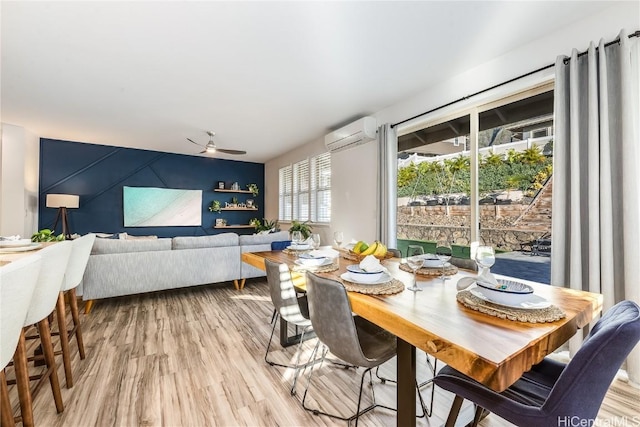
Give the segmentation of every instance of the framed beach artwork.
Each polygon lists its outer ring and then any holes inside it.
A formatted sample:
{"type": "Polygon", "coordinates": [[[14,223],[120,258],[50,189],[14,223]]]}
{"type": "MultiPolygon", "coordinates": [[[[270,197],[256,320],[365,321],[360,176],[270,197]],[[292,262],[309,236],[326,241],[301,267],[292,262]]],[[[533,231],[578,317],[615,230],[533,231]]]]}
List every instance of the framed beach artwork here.
{"type": "Polygon", "coordinates": [[[173,189],[150,187],[133,187],[123,186],[124,227],[131,227],[191,226],[202,226],[202,190],[173,189]]]}

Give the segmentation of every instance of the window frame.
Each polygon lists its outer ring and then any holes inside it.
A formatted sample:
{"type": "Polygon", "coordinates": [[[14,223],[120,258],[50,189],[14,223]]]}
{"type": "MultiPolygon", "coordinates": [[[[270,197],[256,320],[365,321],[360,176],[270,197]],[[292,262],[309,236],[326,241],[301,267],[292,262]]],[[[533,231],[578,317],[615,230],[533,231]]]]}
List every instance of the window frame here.
{"type": "Polygon", "coordinates": [[[331,181],[330,177],[331,171],[331,155],[329,151],[280,167],[278,173],[279,186],[278,205],[278,220],[282,222],[299,221],[307,221],[313,224],[329,224],[331,220],[331,181]],[[324,214],[320,215],[323,209],[319,204],[320,199],[319,194],[329,192],[328,208],[324,206],[324,214]],[[329,172],[328,185],[321,185],[320,173],[328,168],[329,172]]]}
{"type": "Polygon", "coordinates": [[[538,83],[518,88],[514,87],[502,87],[495,91],[488,94],[482,99],[464,101],[459,105],[429,114],[398,126],[397,133],[398,137],[411,133],[417,130],[437,125],[466,115],[470,117],[469,147],[471,188],[470,200],[470,233],[471,241],[480,241],[480,213],[478,189],[479,171],[478,158],[479,154],[478,139],[480,114],[503,105],[529,98],[542,93],[554,90],[554,79],[551,75],[543,77],[538,83]]]}

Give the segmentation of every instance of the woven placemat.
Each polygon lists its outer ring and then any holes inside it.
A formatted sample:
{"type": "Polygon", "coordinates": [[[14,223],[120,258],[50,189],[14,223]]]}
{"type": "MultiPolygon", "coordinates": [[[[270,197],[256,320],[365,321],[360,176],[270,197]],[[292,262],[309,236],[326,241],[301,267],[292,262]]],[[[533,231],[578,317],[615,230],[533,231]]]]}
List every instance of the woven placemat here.
{"type": "Polygon", "coordinates": [[[339,268],[338,264],[332,264],[334,263],[319,267],[313,266],[304,266],[296,265],[291,269],[294,271],[301,272],[305,271],[309,271],[317,273],[323,273],[332,272],[338,270],[339,268]]]}
{"type": "MultiPolygon", "coordinates": [[[[419,275],[430,276],[441,276],[443,271],[442,267],[422,267],[415,272],[419,275]]],[[[450,263],[448,266],[445,266],[444,271],[445,275],[454,275],[458,273],[458,268],[450,263]]],[[[402,270],[408,272],[413,273],[413,270],[405,263],[403,263],[398,267],[402,270]]]]}
{"type": "Polygon", "coordinates": [[[311,251],[313,249],[301,250],[293,250],[286,248],[284,250],[283,248],[283,253],[290,255],[298,255],[307,253],[311,251]]]}
{"type": "Polygon", "coordinates": [[[469,290],[464,290],[457,293],[456,298],[458,302],[469,308],[495,317],[529,323],[540,323],[553,322],[567,316],[561,309],[554,305],[545,308],[537,309],[521,309],[508,307],[494,304],[475,295],[469,290]]]}
{"type": "Polygon", "coordinates": [[[372,285],[365,285],[352,282],[343,279],[342,282],[347,291],[356,292],[364,294],[377,295],[386,295],[395,294],[403,291],[405,287],[401,281],[394,279],[384,283],[372,285]]]}

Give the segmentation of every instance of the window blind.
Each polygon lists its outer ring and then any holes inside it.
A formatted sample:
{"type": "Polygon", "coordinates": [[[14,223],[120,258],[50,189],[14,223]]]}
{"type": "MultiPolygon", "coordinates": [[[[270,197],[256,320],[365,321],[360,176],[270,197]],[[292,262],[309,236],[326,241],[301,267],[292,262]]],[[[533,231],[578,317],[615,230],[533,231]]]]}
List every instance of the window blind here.
{"type": "Polygon", "coordinates": [[[330,153],[325,153],[318,156],[303,160],[279,169],[279,219],[285,221],[295,220],[317,222],[330,222],[331,216],[331,174],[330,153]]]}

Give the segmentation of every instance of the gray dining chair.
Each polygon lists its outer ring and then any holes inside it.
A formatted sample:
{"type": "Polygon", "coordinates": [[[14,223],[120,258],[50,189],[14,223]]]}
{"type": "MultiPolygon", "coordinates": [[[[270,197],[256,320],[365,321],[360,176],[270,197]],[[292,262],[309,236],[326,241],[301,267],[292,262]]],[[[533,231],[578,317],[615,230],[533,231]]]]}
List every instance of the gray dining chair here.
{"type": "Polygon", "coordinates": [[[275,308],[275,315],[271,317],[273,325],[270,337],[267,346],[264,359],[269,365],[295,369],[294,376],[290,392],[293,395],[297,394],[295,388],[301,369],[305,368],[312,360],[314,353],[311,354],[309,361],[301,364],[300,359],[305,335],[313,329],[308,314],[306,297],[298,297],[294,287],[289,268],[286,264],[265,260],[265,264],[271,299],[275,308]],[[298,346],[295,364],[287,364],[277,363],[269,359],[269,353],[276,326],[280,318],[302,329],[298,346]]]}
{"type": "Polygon", "coordinates": [[[359,316],[353,316],[351,306],[344,286],[339,282],[316,275],[308,272],[306,282],[310,319],[319,341],[314,352],[322,345],[320,360],[320,368],[325,360],[328,351],[349,364],[365,368],[361,378],[357,409],[354,415],[346,417],[306,406],[306,400],[312,381],[314,369],[310,369],[302,402],[303,408],[315,414],[319,414],[350,422],[354,420],[357,427],[359,416],[379,407],[391,410],[395,409],[382,405],[376,404],[372,381],[371,370],[395,356],[396,352],[396,337],[390,333],[359,316]],[[361,410],[361,404],[364,383],[367,373],[371,387],[373,400],[371,405],[361,410]]]}
{"type": "Polygon", "coordinates": [[[605,395],[618,369],[631,351],[640,340],[640,307],[633,301],[622,301],[610,309],[596,324],[579,350],[568,364],[546,358],[534,366],[509,388],[501,393],[496,392],[448,366],[442,369],[433,381],[440,387],[456,394],[446,425],[453,426],[464,398],[477,404],[474,426],[478,423],[485,409],[516,425],[557,425],[561,422],[568,425],[578,419],[582,425],[593,425],[605,395]]]}

